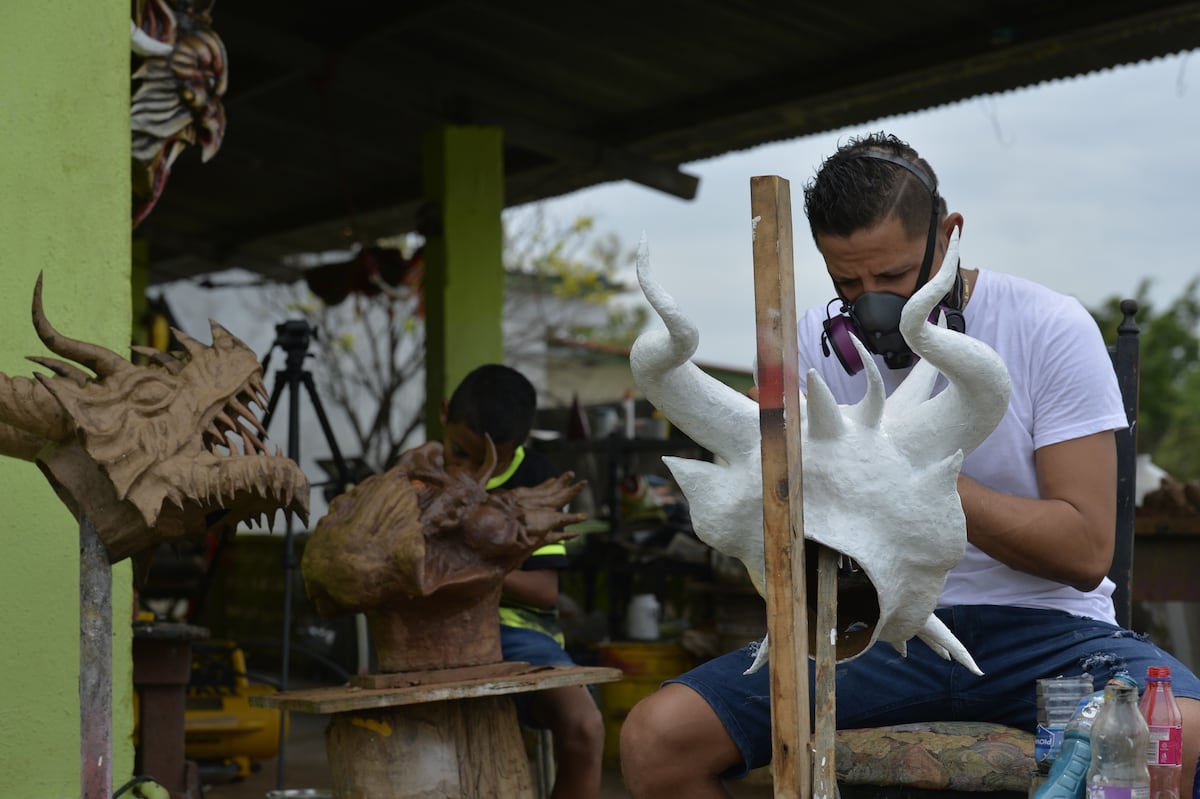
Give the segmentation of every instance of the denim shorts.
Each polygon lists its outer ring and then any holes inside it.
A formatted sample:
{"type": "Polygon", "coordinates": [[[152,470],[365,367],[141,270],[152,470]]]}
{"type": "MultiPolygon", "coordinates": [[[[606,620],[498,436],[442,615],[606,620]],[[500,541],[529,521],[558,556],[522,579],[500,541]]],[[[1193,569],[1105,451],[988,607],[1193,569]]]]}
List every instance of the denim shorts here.
{"type": "MultiPolygon", "coordinates": [[[[987,721],[1035,731],[1037,678],[1091,674],[1097,691],[1118,671],[1127,671],[1142,684],[1149,666],[1170,665],[1175,696],[1200,699],[1200,681],[1189,668],[1142,636],[1108,623],[1053,610],[977,605],[939,609],[936,614],[965,646],[985,675],[978,677],[956,662],[944,660],[918,639],[909,640],[907,658],[882,641],[854,659],[838,664],[836,671],[837,728],[846,729],[928,721],[987,721]]],[[[731,779],[770,762],[772,752],[768,666],[753,675],[742,674],[754,659],[752,646],[715,658],[673,680],[697,691],[713,708],[743,755],[746,767],[721,776],[731,779]]],[[[810,685],[815,669],[810,659],[810,685]]]]}
{"type": "MultiPolygon", "coordinates": [[[[502,655],[505,661],[527,662],[535,666],[572,666],[576,665],[568,653],[551,637],[537,630],[507,626],[502,624],[500,628],[502,655]]],[[[529,707],[532,694],[527,692],[513,694],[519,722],[525,726],[541,729],[543,725],[539,724],[531,717],[529,707]]]]}
{"type": "Polygon", "coordinates": [[[537,630],[514,627],[501,624],[500,629],[500,636],[503,659],[507,661],[527,662],[535,666],[571,666],[576,665],[568,653],[551,637],[537,630]]]}

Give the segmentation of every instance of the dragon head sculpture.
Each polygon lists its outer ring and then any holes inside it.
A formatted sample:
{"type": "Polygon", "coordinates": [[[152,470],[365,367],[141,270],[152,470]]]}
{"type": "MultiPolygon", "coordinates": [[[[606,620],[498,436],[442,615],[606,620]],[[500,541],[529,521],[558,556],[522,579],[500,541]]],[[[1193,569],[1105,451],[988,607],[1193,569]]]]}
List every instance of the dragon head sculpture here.
{"type": "Polygon", "coordinates": [[[224,44],[212,28],[211,9],[214,0],[135,0],[131,28],[131,50],[142,61],[132,75],[133,87],[131,106],[133,182],[133,223],[135,227],[149,214],[161,196],[175,160],[186,147],[199,144],[202,161],[208,162],[221,147],[225,129],[225,113],[222,100],[227,88],[228,65],[224,44]]]}
{"type": "MultiPolygon", "coordinates": [[[[966,649],[933,614],[948,572],[963,558],[966,540],[965,520],[955,485],[963,458],[991,433],[1007,409],[1010,391],[1008,372],[998,355],[983,343],[926,320],[950,287],[958,268],[958,239],[954,238],[939,273],[909,299],[902,313],[901,334],[921,359],[888,398],[877,366],[856,338],[869,383],[864,399],[852,406],[840,406],[814,369],[810,371],[800,409],[804,536],[840,553],[845,570],[840,572],[836,645],[838,660],[851,659],[881,639],[905,653],[908,639],[918,636],[941,654],[979,671],[966,649]],[[939,372],[948,379],[948,388],[931,397],[939,372]]],[[[695,533],[714,548],[743,562],[758,592],[765,595],[765,571],[759,413],[757,403],[710,377],[689,361],[699,342],[698,330],[650,275],[648,251],[644,240],[638,254],[638,279],[645,295],[667,329],[645,333],[635,342],[630,358],[635,384],[670,421],[725,462],[721,465],[679,458],[663,458],[689,502],[695,533]]],[[[815,616],[815,577],[808,576],[810,620],[815,616]]],[[[767,648],[765,639],[751,670],[765,663],[767,648]]]]}
{"type": "Polygon", "coordinates": [[[36,461],[63,502],[80,518],[91,520],[114,563],[164,542],[196,536],[216,527],[228,527],[282,510],[307,519],[309,482],[294,461],[278,453],[268,454],[262,441],[266,431],[250,405],[267,405],[261,363],[245,344],[214,322],[211,347],[174,330],[185,351],[173,354],[147,348],[134,348],[151,362],[140,366],[101,346],[68,338],[51,327],[42,307],[42,279],[39,274],[33,297],[33,322],[40,339],[55,354],[70,361],[34,356],[29,359],[51,370],[52,375],[38,374],[33,379],[0,374],[0,454],[36,461]]]}
{"type": "Polygon", "coordinates": [[[306,544],[302,559],[302,572],[308,594],[322,615],[363,611],[367,615],[382,672],[403,672],[485,664],[501,661],[497,610],[503,577],[540,546],[567,537],[561,528],[586,516],[558,511],[585,487],[569,472],[535,487],[486,491],[486,483],[496,464],[494,448],[479,475],[456,470],[446,471],[441,443],[431,442],[409,451],[388,472],[370,477],[334,501],[306,544]]]}

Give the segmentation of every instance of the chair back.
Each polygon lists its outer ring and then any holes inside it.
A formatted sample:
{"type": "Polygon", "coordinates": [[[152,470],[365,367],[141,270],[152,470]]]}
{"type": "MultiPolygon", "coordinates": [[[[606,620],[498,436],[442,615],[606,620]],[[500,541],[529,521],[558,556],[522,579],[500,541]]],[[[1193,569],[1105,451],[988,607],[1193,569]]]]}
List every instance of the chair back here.
{"type": "Polygon", "coordinates": [[[1108,347],[1121,392],[1128,423],[1127,427],[1116,432],[1117,458],[1117,505],[1114,555],[1109,577],[1116,585],[1113,598],[1117,623],[1126,628],[1130,627],[1132,607],[1131,591],[1136,503],[1137,426],[1139,396],[1140,328],[1134,319],[1139,305],[1136,300],[1126,299],[1119,304],[1123,317],[1118,327],[1116,342],[1108,347]]]}

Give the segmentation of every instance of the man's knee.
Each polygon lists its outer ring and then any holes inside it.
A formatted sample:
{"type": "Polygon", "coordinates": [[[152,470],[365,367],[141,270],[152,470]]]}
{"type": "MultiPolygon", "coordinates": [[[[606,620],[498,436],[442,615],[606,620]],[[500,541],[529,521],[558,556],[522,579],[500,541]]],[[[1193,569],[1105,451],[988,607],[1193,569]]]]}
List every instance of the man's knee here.
{"type": "Polygon", "coordinates": [[[661,714],[657,711],[661,700],[660,696],[656,693],[638,702],[630,711],[622,723],[620,734],[620,742],[622,753],[622,763],[640,760],[649,750],[662,745],[667,741],[665,730],[661,729],[661,714]]]}
{"type": "Polygon", "coordinates": [[[662,776],[662,764],[672,762],[670,743],[672,739],[662,697],[660,691],[638,702],[623,721],[620,732],[620,760],[623,777],[631,790],[653,786],[662,776]]]}
{"type": "Polygon", "coordinates": [[[561,743],[569,749],[587,752],[600,752],[603,746],[605,732],[603,717],[596,703],[586,688],[575,686],[546,692],[547,705],[542,710],[548,718],[548,725],[561,743]]]}
{"type": "Polygon", "coordinates": [[[585,688],[580,688],[573,700],[568,722],[574,736],[585,746],[590,750],[600,751],[603,746],[605,732],[603,715],[594,700],[585,688]]]}
{"type": "Polygon", "coordinates": [[[658,784],[677,784],[679,780],[710,779],[741,762],[741,754],[708,704],[699,694],[680,684],[670,684],[635,705],[622,725],[620,742],[622,770],[629,788],[658,784]]]}

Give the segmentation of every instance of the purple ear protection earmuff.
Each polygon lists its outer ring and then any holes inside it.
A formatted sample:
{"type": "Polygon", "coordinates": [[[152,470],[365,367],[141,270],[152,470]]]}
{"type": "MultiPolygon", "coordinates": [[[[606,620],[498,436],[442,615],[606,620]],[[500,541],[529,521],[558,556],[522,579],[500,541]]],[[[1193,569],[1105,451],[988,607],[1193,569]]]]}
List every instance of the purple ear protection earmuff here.
{"type": "MultiPolygon", "coordinates": [[[[910,367],[916,358],[899,331],[899,320],[906,298],[887,292],[864,292],[852,304],[839,297],[828,303],[841,302],[838,316],[828,316],[823,325],[821,344],[825,357],[833,353],[849,375],[857,374],[865,367],[850,337],[857,337],[868,351],[882,356],[889,370],[910,367]]],[[[887,161],[905,169],[917,177],[930,193],[931,201],[930,221],[925,252],[914,291],[927,283],[931,269],[937,231],[939,200],[935,187],[926,172],[906,159],[886,152],[864,151],[851,156],[887,161]]],[[[965,332],[965,320],[961,310],[963,290],[962,276],[959,272],[952,290],[930,315],[930,322],[936,322],[939,314],[944,314],[948,328],[957,332],[965,332]]]]}

